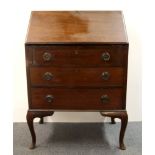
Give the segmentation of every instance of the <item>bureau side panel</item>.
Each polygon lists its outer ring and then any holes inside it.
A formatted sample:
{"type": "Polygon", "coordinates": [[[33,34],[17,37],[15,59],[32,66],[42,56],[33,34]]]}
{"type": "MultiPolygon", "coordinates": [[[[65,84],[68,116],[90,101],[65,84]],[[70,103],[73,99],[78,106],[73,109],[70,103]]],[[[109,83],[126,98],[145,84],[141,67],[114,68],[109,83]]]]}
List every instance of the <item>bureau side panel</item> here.
{"type": "Polygon", "coordinates": [[[124,82],[123,86],[124,90],[123,95],[123,109],[126,109],[126,102],[127,88],[127,80],[128,66],[128,56],[129,44],[125,44],[127,45],[122,45],[122,52],[124,60],[123,58],[124,75],[124,82]]]}
{"type": "Polygon", "coordinates": [[[31,49],[31,46],[27,45],[25,45],[25,57],[26,67],[27,81],[27,86],[28,100],[29,109],[31,106],[31,90],[30,87],[31,89],[30,78],[29,66],[32,65],[33,57],[33,49],[31,49]]]}

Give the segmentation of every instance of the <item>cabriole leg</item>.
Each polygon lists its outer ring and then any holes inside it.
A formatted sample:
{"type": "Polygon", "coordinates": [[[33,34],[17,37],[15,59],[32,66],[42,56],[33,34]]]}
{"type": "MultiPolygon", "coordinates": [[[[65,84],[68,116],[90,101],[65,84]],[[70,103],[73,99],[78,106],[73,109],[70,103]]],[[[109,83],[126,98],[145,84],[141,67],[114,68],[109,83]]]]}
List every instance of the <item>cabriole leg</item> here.
{"type": "Polygon", "coordinates": [[[111,117],[111,124],[116,124],[115,119],[114,117],[111,117]]]}
{"type": "Polygon", "coordinates": [[[43,124],[44,123],[44,119],[45,118],[41,117],[39,123],[39,124],[43,124]]]}
{"type": "Polygon", "coordinates": [[[35,117],[35,113],[34,113],[30,111],[28,111],[27,114],[27,122],[31,135],[32,139],[32,143],[30,147],[30,149],[34,149],[36,144],[36,135],[34,129],[33,120],[35,117]]]}
{"type": "Polygon", "coordinates": [[[121,112],[117,111],[119,112],[100,112],[102,116],[112,117],[111,118],[111,119],[118,118],[121,120],[121,126],[119,140],[120,148],[121,150],[125,150],[126,148],[124,142],[124,137],[128,121],[128,116],[126,111],[119,111],[121,112]]]}
{"type": "Polygon", "coordinates": [[[36,134],[35,134],[33,122],[34,118],[39,117],[41,119],[43,119],[43,117],[48,116],[54,115],[52,114],[55,112],[51,111],[29,111],[28,110],[27,115],[26,119],[27,117],[27,122],[31,135],[32,139],[32,143],[30,147],[30,149],[34,149],[36,145],[36,134]]]}

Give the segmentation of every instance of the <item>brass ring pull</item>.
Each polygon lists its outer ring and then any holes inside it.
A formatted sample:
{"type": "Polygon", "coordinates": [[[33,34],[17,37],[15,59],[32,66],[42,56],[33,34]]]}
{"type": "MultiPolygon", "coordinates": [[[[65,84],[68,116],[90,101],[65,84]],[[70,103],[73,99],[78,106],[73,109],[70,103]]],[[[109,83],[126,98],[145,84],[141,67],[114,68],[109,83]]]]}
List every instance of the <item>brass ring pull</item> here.
{"type": "Polygon", "coordinates": [[[48,61],[50,61],[52,57],[51,53],[47,52],[46,51],[43,55],[43,60],[47,62],[48,61]]]}
{"type": "Polygon", "coordinates": [[[110,76],[109,72],[103,72],[102,75],[103,80],[108,80],[110,76]]]}
{"type": "Polygon", "coordinates": [[[108,95],[106,94],[104,95],[102,95],[101,98],[101,102],[104,103],[109,103],[110,99],[108,95]]]}
{"type": "Polygon", "coordinates": [[[53,74],[49,72],[45,72],[47,73],[44,73],[43,78],[44,79],[49,81],[50,80],[53,78],[53,74]]]}
{"type": "Polygon", "coordinates": [[[110,54],[108,52],[104,52],[102,55],[102,59],[105,61],[109,61],[110,59],[110,54]]]}
{"type": "Polygon", "coordinates": [[[46,97],[45,98],[48,103],[52,103],[54,98],[53,95],[46,95],[46,97]]]}

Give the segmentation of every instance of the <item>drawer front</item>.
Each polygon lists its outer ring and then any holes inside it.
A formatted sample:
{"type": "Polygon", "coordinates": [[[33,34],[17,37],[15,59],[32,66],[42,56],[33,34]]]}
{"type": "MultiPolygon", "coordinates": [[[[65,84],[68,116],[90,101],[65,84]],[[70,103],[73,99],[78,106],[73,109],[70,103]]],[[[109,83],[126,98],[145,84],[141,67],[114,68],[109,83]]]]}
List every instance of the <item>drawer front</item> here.
{"type": "Polygon", "coordinates": [[[51,88],[32,88],[31,91],[31,99],[32,97],[30,108],[35,109],[54,109],[83,110],[113,110],[122,109],[123,105],[122,104],[122,96],[123,92],[122,88],[104,89],[69,89],[63,88],[65,89],[61,89],[55,88],[57,89],[51,88]]]}
{"type": "Polygon", "coordinates": [[[64,86],[68,87],[83,86],[103,87],[104,86],[122,86],[123,84],[123,68],[118,67],[114,67],[94,68],[66,68],[46,67],[31,67],[30,70],[30,74],[31,82],[32,86],[64,86]]]}
{"type": "Polygon", "coordinates": [[[58,67],[65,66],[112,66],[122,66],[124,61],[123,60],[125,56],[124,54],[126,49],[121,45],[117,45],[91,46],[65,46],[59,45],[61,46],[35,46],[30,48],[32,48],[31,51],[33,51],[33,65],[43,65],[60,66],[58,67]]]}

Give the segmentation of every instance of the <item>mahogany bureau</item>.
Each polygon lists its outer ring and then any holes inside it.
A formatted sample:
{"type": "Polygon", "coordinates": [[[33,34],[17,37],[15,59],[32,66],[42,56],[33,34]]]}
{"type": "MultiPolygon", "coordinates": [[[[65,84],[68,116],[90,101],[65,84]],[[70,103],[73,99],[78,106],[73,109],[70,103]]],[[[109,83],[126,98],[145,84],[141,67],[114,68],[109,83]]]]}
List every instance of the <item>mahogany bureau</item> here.
{"type": "Polygon", "coordinates": [[[70,11],[72,12],[64,11],[32,11],[27,34],[25,45],[27,78],[28,96],[29,108],[27,114],[27,121],[32,138],[32,142],[31,149],[35,147],[36,141],[36,137],[33,125],[33,118],[40,117],[40,123],[43,123],[43,117],[52,115],[56,111],[89,111],[100,112],[101,115],[111,117],[112,123],[115,123],[114,119],[118,117],[121,121],[120,138],[119,136],[120,149],[126,149],[123,140],[128,120],[128,116],[126,110],[126,98],[127,76],[128,52],[128,42],[123,17],[121,11],[70,11]]]}

